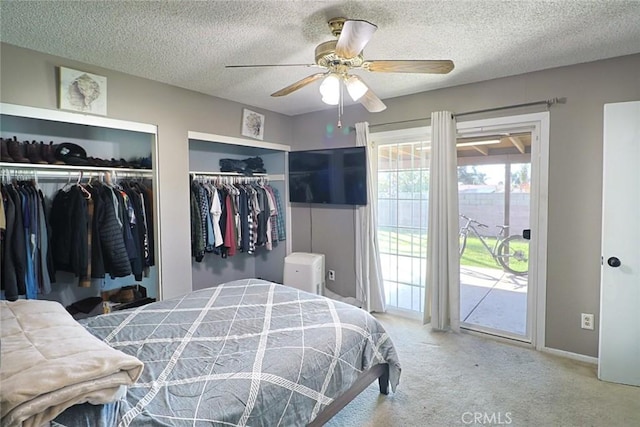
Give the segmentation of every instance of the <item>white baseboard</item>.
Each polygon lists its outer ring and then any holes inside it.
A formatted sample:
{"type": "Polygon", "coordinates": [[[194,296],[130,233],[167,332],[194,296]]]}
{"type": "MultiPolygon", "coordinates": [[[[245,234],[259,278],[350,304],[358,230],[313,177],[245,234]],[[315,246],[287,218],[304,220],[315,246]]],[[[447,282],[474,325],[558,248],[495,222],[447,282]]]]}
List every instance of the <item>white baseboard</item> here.
{"type": "Polygon", "coordinates": [[[575,360],[592,364],[597,365],[598,363],[598,358],[575,353],[562,350],[545,347],[542,347],[540,350],[547,353],[575,360]]]}

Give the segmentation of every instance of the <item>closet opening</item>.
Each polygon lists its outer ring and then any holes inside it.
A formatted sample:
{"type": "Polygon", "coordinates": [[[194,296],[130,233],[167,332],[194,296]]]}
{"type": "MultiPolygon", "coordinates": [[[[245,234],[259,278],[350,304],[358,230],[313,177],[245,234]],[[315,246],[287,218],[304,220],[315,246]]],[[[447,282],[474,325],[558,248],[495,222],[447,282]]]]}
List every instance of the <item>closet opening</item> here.
{"type": "MultiPolygon", "coordinates": [[[[239,279],[256,278],[282,283],[284,259],[290,252],[291,239],[288,188],[285,180],[289,147],[285,145],[195,132],[189,132],[189,159],[191,199],[200,205],[206,205],[208,211],[201,214],[194,213],[201,219],[204,241],[200,248],[193,244],[198,242],[192,238],[192,283],[195,290],[239,279]],[[212,232],[207,236],[209,226],[212,232]]],[[[192,212],[192,225],[195,217],[192,212]]]]}
{"type": "MultiPolygon", "coordinates": [[[[124,308],[126,304],[162,299],[157,176],[155,161],[157,150],[157,126],[59,111],[5,104],[1,104],[2,139],[13,141],[12,153],[17,157],[20,150],[30,154],[28,161],[3,156],[1,181],[4,207],[9,206],[9,195],[20,195],[22,204],[12,203],[16,219],[19,207],[22,219],[28,218],[28,226],[25,230],[25,281],[28,285],[23,297],[58,301],[69,310],[78,302],[89,301],[95,304],[88,311],[86,303],[73,315],[78,318],[124,308]]],[[[12,299],[16,295],[7,295],[11,282],[3,268],[3,298],[12,299]]],[[[3,246],[2,254],[10,252],[3,246]]]]}

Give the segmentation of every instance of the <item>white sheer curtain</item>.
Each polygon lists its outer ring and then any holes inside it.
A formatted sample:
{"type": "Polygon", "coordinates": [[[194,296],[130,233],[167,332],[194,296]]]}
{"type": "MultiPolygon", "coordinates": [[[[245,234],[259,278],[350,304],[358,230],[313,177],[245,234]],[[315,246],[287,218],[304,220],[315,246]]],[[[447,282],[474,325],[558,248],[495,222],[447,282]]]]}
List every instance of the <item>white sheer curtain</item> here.
{"type": "Polygon", "coordinates": [[[425,296],[424,323],[431,323],[432,329],[459,331],[460,310],[459,305],[459,237],[457,166],[456,147],[456,126],[451,111],[432,112],[431,119],[432,132],[429,183],[429,208],[427,250],[427,289],[425,296]]]}
{"type": "Polygon", "coordinates": [[[355,234],[356,238],[355,247],[356,252],[355,256],[357,289],[356,298],[364,303],[363,308],[370,312],[384,312],[386,307],[377,234],[377,200],[374,177],[377,172],[375,149],[369,138],[369,124],[366,122],[356,123],[356,145],[366,147],[367,169],[367,205],[358,207],[355,213],[355,234]]]}

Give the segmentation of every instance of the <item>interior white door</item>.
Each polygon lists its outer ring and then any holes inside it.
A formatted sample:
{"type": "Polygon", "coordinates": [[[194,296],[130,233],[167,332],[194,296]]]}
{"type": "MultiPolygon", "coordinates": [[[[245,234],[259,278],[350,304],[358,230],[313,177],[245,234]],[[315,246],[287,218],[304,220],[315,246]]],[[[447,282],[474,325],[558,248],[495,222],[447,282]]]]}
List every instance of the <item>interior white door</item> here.
{"type": "Polygon", "coordinates": [[[602,252],[599,363],[598,375],[601,380],[640,386],[640,194],[640,102],[626,102],[604,105],[604,162],[602,252]]]}

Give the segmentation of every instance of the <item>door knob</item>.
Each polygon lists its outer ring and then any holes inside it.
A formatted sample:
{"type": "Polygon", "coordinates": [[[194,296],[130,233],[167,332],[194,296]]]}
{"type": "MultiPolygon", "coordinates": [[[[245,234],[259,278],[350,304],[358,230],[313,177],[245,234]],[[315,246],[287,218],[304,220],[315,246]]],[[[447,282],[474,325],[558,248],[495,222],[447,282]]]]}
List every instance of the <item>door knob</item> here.
{"type": "Polygon", "coordinates": [[[616,257],[611,257],[607,260],[607,264],[612,267],[618,267],[621,265],[621,261],[616,257]]]}

